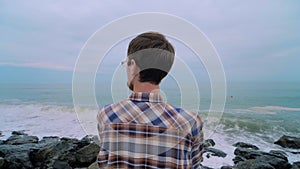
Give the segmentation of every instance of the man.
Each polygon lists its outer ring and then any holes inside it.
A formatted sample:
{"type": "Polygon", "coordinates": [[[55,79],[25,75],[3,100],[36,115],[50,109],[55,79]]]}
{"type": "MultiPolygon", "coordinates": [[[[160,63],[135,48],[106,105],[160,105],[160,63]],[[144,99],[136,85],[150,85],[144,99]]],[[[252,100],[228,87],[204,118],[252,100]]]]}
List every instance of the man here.
{"type": "Polygon", "coordinates": [[[195,113],[179,108],[174,107],[166,103],[160,94],[159,89],[159,85],[162,79],[167,75],[171,68],[174,61],[175,52],[173,47],[162,34],[154,32],[148,32],[139,35],[131,41],[128,48],[126,62],[125,60],[128,80],[127,85],[132,92],[128,99],[120,102],[103,107],[99,112],[97,117],[98,121],[98,129],[101,145],[97,160],[99,168],[200,168],[200,163],[202,159],[203,141],[202,122],[199,116],[195,113]]]}

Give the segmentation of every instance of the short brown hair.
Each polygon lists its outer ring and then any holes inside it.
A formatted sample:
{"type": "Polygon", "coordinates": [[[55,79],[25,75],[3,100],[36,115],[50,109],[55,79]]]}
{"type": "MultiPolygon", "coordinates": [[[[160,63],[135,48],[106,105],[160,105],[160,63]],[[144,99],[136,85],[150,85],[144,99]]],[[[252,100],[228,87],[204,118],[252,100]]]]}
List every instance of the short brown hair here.
{"type": "Polygon", "coordinates": [[[157,32],[147,32],[139,35],[130,42],[127,53],[129,60],[134,59],[138,67],[142,68],[139,74],[139,82],[149,82],[155,84],[159,84],[163,78],[167,75],[173,65],[175,53],[174,47],[172,45],[165,37],[165,36],[157,32]],[[147,50],[149,51],[145,53],[152,53],[150,54],[144,54],[147,50]],[[138,51],[139,51],[143,51],[140,55],[138,51]]]}

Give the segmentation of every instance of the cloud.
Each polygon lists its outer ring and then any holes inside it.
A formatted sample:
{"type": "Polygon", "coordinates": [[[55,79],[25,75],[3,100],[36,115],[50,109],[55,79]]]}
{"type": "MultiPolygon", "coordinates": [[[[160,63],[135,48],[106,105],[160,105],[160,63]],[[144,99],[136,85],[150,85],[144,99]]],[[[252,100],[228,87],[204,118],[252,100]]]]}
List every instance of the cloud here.
{"type": "MultiPolygon", "coordinates": [[[[72,70],[76,62],[77,57],[86,40],[96,31],[109,22],[120,17],[139,12],[160,12],[167,13],[181,17],[191,22],[205,33],[215,46],[224,64],[225,70],[229,76],[236,78],[243,78],[244,74],[250,74],[253,72],[263,72],[261,75],[273,73],[272,70],[267,70],[261,63],[267,62],[274,57],[285,57],[289,55],[289,50],[299,51],[300,37],[298,31],[300,28],[300,23],[297,18],[300,14],[298,7],[300,2],[246,1],[248,2],[226,1],[200,1],[194,0],[189,2],[157,1],[148,1],[132,0],[131,2],[123,1],[108,1],[110,0],[84,2],[79,0],[73,1],[69,0],[63,1],[21,1],[17,4],[12,1],[7,1],[1,2],[0,9],[0,62],[4,65],[30,67],[36,67],[49,69],[68,70],[72,70]]],[[[299,63],[299,58],[294,57],[285,61],[286,73],[289,73],[289,64],[299,63]]],[[[119,62],[118,59],[106,60],[110,65],[114,62],[119,62]]],[[[280,59],[274,60],[272,64],[276,65],[281,64],[280,59]]],[[[300,71],[294,66],[292,71],[300,71]]],[[[123,51],[118,51],[121,55],[123,51]]]]}
{"type": "Polygon", "coordinates": [[[6,66],[21,67],[25,67],[38,68],[49,69],[56,70],[73,71],[73,67],[63,66],[65,65],[59,65],[47,63],[36,62],[34,63],[18,63],[4,62],[0,62],[0,66],[6,66]]]}

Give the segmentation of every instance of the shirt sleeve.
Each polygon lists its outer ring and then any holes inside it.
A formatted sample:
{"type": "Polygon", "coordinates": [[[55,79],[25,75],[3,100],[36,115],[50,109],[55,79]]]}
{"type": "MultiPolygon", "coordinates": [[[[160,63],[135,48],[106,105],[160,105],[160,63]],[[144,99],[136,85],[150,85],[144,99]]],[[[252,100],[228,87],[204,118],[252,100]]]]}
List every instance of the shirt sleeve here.
{"type": "Polygon", "coordinates": [[[106,150],[102,147],[101,134],[103,132],[104,128],[104,121],[105,109],[103,108],[98,112],[97,117],[97,124],[98,134],[100,141],[100,147],[99,152],[97,156],[97,164],[99,169],[105,168],[106,164],[107,166],[108,158],[108,154],[106,150]]]}
{"type": "Polygon", "coordinates": [[[191,155],[192,165],[193,167],[191,168],[196,169],[201,168],[201,165],[200,165],[203,159],[202,157],[204,144],[203,139],[203,130],[202,132],[203,125],[202,121],[199,115],[197,115],[195,123],[192,128],[192,135],[193,137],[191,155]]]}
{"type": "Polygon", "coordinates": [[[103,123],[104,117],[104,112],[105,114],[104,110],[106,109],[102,108],[101,111],[100,109],[97,115],[97,126],[98,134],[100,141],[101,144],[101,133],[103,132],[104,128],[104,121],[103,123]]]}

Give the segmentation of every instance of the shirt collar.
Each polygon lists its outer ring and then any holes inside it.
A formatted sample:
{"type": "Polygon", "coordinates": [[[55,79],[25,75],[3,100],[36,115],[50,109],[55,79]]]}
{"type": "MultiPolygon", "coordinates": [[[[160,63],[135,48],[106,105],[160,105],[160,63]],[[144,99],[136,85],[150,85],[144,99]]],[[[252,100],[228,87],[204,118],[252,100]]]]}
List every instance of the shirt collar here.
{"type": "Polygon", "coordinates": [[[164,102],[164,100],[162,96],[158,93],[154,93],[138,92],[133,92],[129,95],[129,99],[133,101],[149,102],[164,102]]]}

